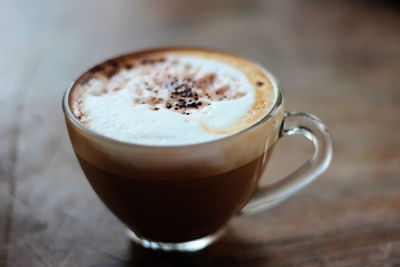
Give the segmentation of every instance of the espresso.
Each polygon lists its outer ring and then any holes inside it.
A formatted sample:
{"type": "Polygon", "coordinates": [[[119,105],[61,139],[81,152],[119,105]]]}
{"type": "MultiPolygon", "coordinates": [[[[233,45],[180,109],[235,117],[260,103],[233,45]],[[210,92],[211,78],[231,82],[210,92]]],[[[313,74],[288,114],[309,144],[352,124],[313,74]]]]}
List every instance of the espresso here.
{"type": "Polygon", "coordinates": [[[80,77],[73,85],[67,99],[73,118],[67,117],[67,126],[74,149],[81,166],[93,188],[108,208],[138,236],[150,240],[175,243],[189,241],[212,234],[222,228],[230,218],[239,213],[254,191],[274,143],[278,138],[284,111],[279,99],[277,86],[269,79],[268,74],[253,63],[238,57],[218,52],[194,49],[163,49],[134,53],[99,64],[80,77]]]}
{"type": "Polygon", "coordinates": [[[184,177],[173,177],[169,179],[159,179],[159,177],[144,178],[133,173],[126,177],[97,167],[78,156],[79,161],[90,183],[98,195],[110,210],[123,222],[138,235],[153,240],[176,243],[200,238],[216,232],[223,227],[232,216],[237,215],[250,197],[255,188],[263,168],[264,154],[251,162],[245,165],[224,173],[192,179],[188,179],[184,177]]]}

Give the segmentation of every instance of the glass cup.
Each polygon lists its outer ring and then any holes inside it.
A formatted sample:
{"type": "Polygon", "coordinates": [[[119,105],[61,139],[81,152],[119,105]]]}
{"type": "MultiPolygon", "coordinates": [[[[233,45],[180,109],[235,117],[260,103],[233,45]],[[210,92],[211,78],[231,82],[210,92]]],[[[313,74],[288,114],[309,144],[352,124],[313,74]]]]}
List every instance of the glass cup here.
{"type": "MultiPolygon", "coordinates": [[[[77,85],[87,78],[88,71],[77,79],[64,95],[63,108],[70,139],[79,162],[90,184],[104,203],[128,228],[128,234],[133,241],[147,248],[168,251],[195,251],[205,248],[219,238],[229,220],[238,215],[250,214],[270,208],[298,191],[314,180],[327,169],[332,157],[332,140],[327,128],[317,117],[307,113],[285,111],[283,97],[275,79],[270,73],[260,67],[268,76],[270,81],[268,85],[277,93],[272,108],[261,121],[236,134],[212,141],[188,145],[170,146],[151,146],[122,142],[99,134],[85,127],[74,115],[71,110],[71,93],[77,85]],[[315,150],[312,156],[301,166],[274,184],[262,187],[257,185],[263,173],[275,143],[281,138],[292,135],[303,135],[314,144],[315,150]]],[[[133,53],[121,57],[135,56],[133,53]]]]}

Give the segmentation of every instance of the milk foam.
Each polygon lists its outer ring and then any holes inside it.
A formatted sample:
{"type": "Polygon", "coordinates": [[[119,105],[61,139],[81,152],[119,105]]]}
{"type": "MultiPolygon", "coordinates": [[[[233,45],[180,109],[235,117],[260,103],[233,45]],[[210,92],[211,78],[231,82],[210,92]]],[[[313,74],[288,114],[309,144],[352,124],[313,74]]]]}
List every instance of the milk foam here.
{"type": "Polygon", "coordinates": [[[76,90],[73,106],[73,112],[84,125],[98,133],[117,140],[144,145],[179,145],[199,143],[214,140],[233,134],[250,126],[246,125],[246,121],[253,121],[251,116],[259,116],[258,120],[268,112],[270,105],[264,104],[264,110],[254,110],[254,105],[256,101],[256,89],[254,84],[244,72],[220,60],[193,55],[184,55],[168,53],[159,58],[153,58],[148,62],[134,64],[128,68],[122,68],[110,77],[98,75],[90,79],[76,90]]]}

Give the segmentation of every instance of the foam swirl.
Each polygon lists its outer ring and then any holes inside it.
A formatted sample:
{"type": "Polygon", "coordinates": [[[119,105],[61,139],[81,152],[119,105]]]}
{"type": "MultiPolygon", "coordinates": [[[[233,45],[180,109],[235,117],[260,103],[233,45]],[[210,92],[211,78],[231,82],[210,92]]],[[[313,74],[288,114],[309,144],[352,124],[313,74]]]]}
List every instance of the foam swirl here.
{"type": "Polygon", "coordinates": [[[93,68],[74,90],[72,108],[75,115],[85,126],[101,134],[121,141],[149,145],[180,145],[204,142],[224,137],[245,129],[259,120],[269,111],[273,102],[274,93],[266,75],[250,62],[231,56],[203,52],[185,51],[166,52],[108,61],[93,68]]]}

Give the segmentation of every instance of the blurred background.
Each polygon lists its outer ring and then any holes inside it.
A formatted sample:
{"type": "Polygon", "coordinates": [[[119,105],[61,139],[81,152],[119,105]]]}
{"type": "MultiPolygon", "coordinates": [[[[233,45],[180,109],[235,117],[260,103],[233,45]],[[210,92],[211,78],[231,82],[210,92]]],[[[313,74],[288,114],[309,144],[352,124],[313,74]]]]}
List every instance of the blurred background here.
{"type": "MultiPolygon", "coordinates": [[[[49,1],[0,0],[0,266],[276,266],[393,266],[400,263],[400,8],[399,1],[347,0],[197,0],[193,1],[177,0],[89,0],[49,1]],[[65,90],[78,75],[99,61],[130,51],[152,47],[172,45],[201,46],[228,51],[256,61],[270,70],[278,79],[285,96],[287,109],[315,113],[328,125],[335,141],[333,165],[320,179],[276,208],[252,217],[238,218],[233,221],[225,238],[205,252],[189,255],[179,255],[148,252],[129,244],[121,223],[111,215],[97,198],[85,179],[73,154],[66,131],[61,106],[61,99],[65,90]]],[[[280,141],[263,183],[267,183],[291,170],[312,152],[312,146],[300,138],[280,141]]]]}

